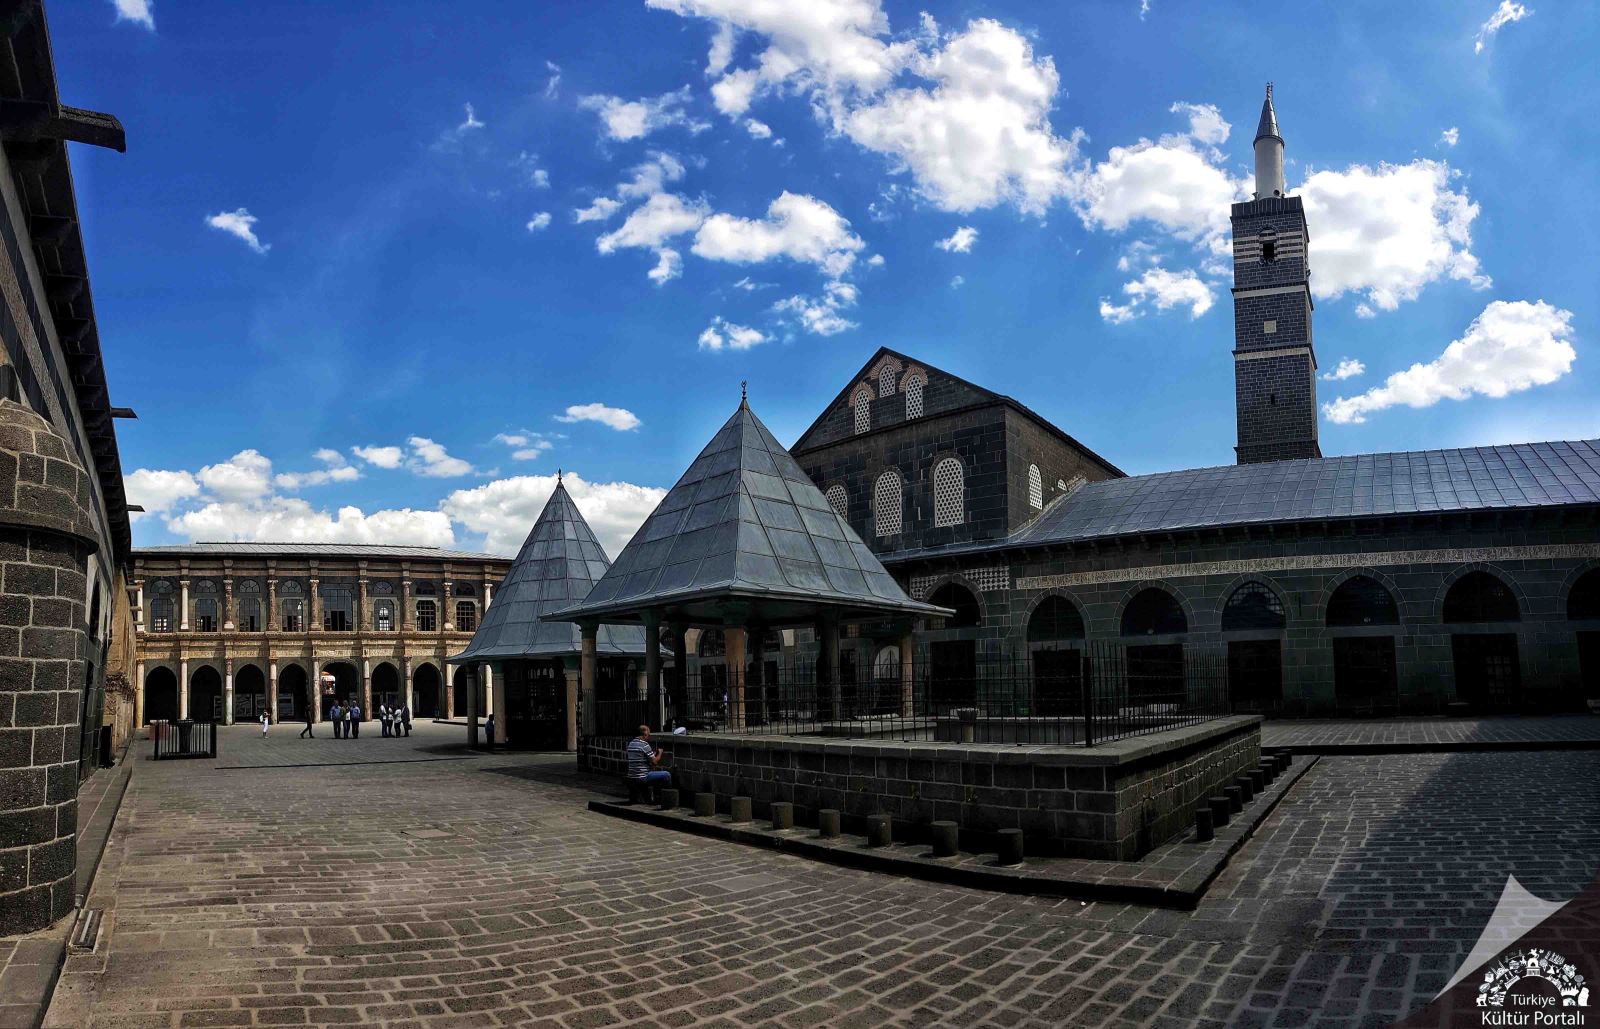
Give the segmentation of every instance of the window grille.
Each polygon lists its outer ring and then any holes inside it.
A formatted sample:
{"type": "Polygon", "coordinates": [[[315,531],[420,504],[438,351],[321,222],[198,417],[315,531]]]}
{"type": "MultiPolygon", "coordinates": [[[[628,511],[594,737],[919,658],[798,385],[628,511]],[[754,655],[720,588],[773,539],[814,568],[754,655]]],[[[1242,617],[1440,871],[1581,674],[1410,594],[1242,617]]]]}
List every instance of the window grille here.
{"type": "Polygon", "coordinates": [[[875,535],[880,537],[898,534],[902,527],[903,489],[899,474],[894,471],[886,471],[878,479],[874,488],[875,535]]]}
{"type": "Polygon", "coordinates": [[[476,611],[474,603],[470,601],[457,602],[455,609],[455,626],[457,631],[468,632],[476,630],[476,611]]]}
{"type": "Polygon", "coordinates": [[[1042,475],[1037,465],[1030,465],[1028,475],[1028,496],[1030,506],[1034,509],[1043,509],[1043,486],[1042,475]]]}
{"type": "Polygon", "coordinates": [[[878,397],[888,397],[893,395],[896,391],[897,380],[896,371],[886,366],[880,372],[878,380],[878,397]]]}
{"type": "Polygon", "coordinates": [[[375,606],[375,627],[377,631],[388,632],[394,630],[393,605],[390,601],[380,601],[375,606]]]}
{"type": "Polygon", "coordinates": [[[372,589],[375,594],[385,596],[392,595],[393,591],[393,587],[391,582],[381,580],[373,584],[372,589]]]}
{"type": "Polygon", "coordinates": [[[217,603],[214,599],[202,597],[196,600],[195,604],[196,618],[196,630],[202,632],[215,632],[217,628],[217,603]]]}
{"type": "Polygon", "coordinates": [[[934,526],[941,527],[957,525],[963,521],[964,499],[963,469],[958,459],[946,457],[936,464],[933,478],[934,500],[934,526]]]}
{"type": "Polygon", "coordinates": [[[968,571],[967,576],[977,587],[980,591],[989,592],[1007,590],[1011,588],[1010,569],[1006,566],[994,566],[994,567],[975,569],[968,571]]]}
{"type": "Polygon", "coordinates": [[[432,600],[417,601],[416,613],[417,617],[417,627],[419,631],[427,632],[436,630],[436,609],[435,604],[432,600]]]}
{"type": "Polygon", "coordinates": [[[173,601],[167,597],[159,597],[152,600],[151,605],[151,632],[172,632],[173,610],[173,601]]]}
{"type": "Polygon", "coordinates": [[[1222,631],[1269,629],[1283,629],[1286,625],[1286,614],[1281,598],[1263,583],[1251,581],[1243,584],[1231,594],[1225,604],[1221,619],[1222,631]]]}
{"type": "Polygon", "coordinates": [[[303,601],[296,599],[289,599],[281,602],[282,612],[282,626],[285,631],[292,632],[299,632],[304,630],[303,613],[303,601]]]}
{"type": "Polygon", "coordinates": [[[906,415],[907,419],[921,417],[923,410],[923,393],[925,382],[921,374],[917,372],[908,373],[905,383],[906,407],[906,415]]]}
{"type": "Polygon", "coordinates": [[[848,520],[848,499],[846,490],[842,484],[833,484],[826,492],[825,497],[832,508],[840,518],[848,520]]]}
{"type": "Polygon", "coordinates": [[[854,413],[854,433],[859,434],[864,433],[871,428],[871,416],[870,412],[871,398],[870,393],[864,390],[857,393],[853,401],[854,413]]]}
{"type": "Polygon", "coordinates": [[[239,582],[238,587],[239,592],[254,594],[260,592],[260,587],[256,580],[250,579],[244,579],[239,582]]]}
{"type": "Polygon", "coordinates": [[[238,604],[238,626],[240,631],[255,632],[260,630],[260,601],[253,597],[241,598],[238,604]]]}

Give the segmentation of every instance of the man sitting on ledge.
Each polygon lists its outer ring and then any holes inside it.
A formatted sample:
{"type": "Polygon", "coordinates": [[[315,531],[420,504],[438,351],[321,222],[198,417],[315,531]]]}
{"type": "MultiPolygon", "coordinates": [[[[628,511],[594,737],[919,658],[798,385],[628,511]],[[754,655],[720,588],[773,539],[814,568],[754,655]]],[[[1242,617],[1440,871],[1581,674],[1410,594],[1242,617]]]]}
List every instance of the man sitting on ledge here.
{"type": "Polygon", "coordinates": [[[626,746],[627,772],[630,799],[638,798],[655,788],[670,785],[671,773],[657,768],[663,756],[661,748],[653,748],[649,742],[651,730],[647,725],[640,725],[638,733],[626,746]]]}

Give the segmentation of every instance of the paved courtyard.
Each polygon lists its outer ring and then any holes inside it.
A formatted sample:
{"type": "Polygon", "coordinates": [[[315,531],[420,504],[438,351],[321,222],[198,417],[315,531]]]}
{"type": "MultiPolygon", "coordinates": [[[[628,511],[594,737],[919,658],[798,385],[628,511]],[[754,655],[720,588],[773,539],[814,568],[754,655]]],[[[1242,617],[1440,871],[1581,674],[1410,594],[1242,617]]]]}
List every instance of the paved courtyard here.
{"type": "Polygon", "coordinates": [[[584,810],[596,787],[565,759],[460,753],[461,728],[425,725],[409,740],[299,741],[288,726],[263,743],[249,726],[224,731],[219,762],[140,761],[89,901],[108,910],[99,950],[68,958],[48,1024],[70,1026],[326,1025],[383,1022],[416,1025],[778,1024],[783,1025],[1383,1025],[1431,1000],[1470,949],[1511,873],[1542,898],[1564,900],[1593,879],[1600,862],[1600,751],[1326,757],[1301,781],[1223,873],[1196,913],[1001,895],[908,881],[626,823],[584,810]]]}

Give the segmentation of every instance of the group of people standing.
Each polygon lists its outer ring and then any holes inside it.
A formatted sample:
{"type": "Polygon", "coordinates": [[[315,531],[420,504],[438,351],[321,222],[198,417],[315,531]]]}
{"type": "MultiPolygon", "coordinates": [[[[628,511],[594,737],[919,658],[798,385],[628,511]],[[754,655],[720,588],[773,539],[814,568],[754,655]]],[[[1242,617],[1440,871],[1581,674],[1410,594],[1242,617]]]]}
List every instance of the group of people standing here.
{"type": "MultiPolygon", "coordinates": [[[[348,703],[342,700],[335,700],[326,719],[333,724],[334,738],[354,739],[359,737],[362,715],[362,709],[353,697],[348,703]]],[[[380,722],[383,737],[409,737],[411,728],[411,714],[409,706],[391,706],[380,703],[376,718],[380,722]]],[[[313,728],[314,722],[308,708],[304,728],[300,734],[301,738],[315,738],[313,728]]],[[[263,736],[267,731],[267,719],[263,714],[263,736]]]]}

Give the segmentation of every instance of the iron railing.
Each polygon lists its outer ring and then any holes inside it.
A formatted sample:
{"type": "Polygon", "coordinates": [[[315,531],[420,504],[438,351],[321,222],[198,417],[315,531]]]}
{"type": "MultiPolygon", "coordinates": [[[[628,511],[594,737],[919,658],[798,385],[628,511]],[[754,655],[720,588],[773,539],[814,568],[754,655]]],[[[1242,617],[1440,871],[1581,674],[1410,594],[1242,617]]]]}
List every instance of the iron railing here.
{"type": "Polygon", "coordinates": [[[1179,644],[1146,646],[1096,642],[1070,648],[1039,650],[1020,656],[980,657],[968,649],[933,647],[914,653],[910,662],[887,662],[859,680],[828,683],[814,661],[764,660],[743,670],[704,662],[680,675],[670,668],[663,672],[663,695],[658,704],[640,696],[598,698],[593,725],[597,736],[631,736],[642,723],[657,729],[681,726],[696,732],[958,742],[1000,745],[1086,745],[1188,725],[1229,714],[1228,663],[1221,649],[1179,644]]]}
{"type": "Polygon", "coordinates": [[[155,720],[150,723],[154,745],[153,754],[154,759],[195,758],[216,758],[217,752],[216,723],[187,720],[173,721],[155,720]]]}

